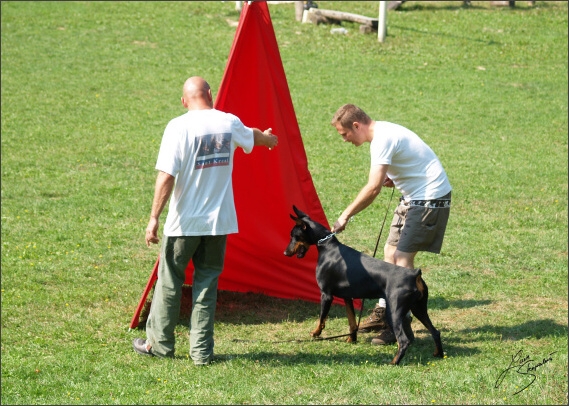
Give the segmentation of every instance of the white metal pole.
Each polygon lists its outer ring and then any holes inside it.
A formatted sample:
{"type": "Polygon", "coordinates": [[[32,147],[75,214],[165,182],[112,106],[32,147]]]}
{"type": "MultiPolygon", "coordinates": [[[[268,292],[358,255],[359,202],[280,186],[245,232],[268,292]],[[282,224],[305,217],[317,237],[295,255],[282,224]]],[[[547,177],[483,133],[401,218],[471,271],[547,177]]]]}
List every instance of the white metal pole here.
{"type": "Polygon", "coordinates": [[[379,1],[379,7],[378,30],[378,41],[380,42],[385,42],[386,32],[387,9],[387,1],[379,1]]]}

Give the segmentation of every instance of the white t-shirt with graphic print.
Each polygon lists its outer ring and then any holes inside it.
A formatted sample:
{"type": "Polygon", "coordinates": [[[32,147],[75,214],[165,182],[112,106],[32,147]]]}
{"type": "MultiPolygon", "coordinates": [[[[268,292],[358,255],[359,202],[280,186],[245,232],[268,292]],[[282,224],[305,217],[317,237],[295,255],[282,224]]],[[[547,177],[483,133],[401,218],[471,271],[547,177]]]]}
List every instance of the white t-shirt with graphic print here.
{"type": "Polygon", "coordinates": [[[374,136],[370,145],[371,165],[389,165],[387,174],[398,190],[402,193],[405,200],[430,200],[442,197],[450,192],[452,188],[442,165],[435,153],[419,136],[410,130],[400,125],[383,121],[375,121],[374,136]]]}
{"type": "Polygon", "coordinates": [[[235,209],[232,185],[233,156],[236,147],[241,147],[245,153],[250,153],[254,145],[253,129],[243,125],[239,118],[234,115],[213,109],[207,110],[191,110],[169,122],[164,132],[156,165],[156,169],[176,177],[174,189],[170,199],[168,215],[164,227],[164,236],[224,235],[238,232],[237,218],[235,209]]]}

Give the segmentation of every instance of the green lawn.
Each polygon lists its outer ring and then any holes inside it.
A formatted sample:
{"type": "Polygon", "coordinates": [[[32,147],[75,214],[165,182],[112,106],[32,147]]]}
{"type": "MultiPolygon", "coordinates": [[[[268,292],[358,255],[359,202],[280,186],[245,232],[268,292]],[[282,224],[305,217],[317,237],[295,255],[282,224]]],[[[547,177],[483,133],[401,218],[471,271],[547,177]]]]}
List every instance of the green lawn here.
{"type": "MultiPolygon", "coordinates": [[[[351,102],[359,105],[375,119],[396,122],[416,131],[439,155],[453,186],[453,208],[441,255],[419,254],[415,260],[429,286],[431,319],[441,331],[446,358],[434,360],[432,338],[415,320],[416,339],[399,367],[387,366],[397,348],[370,346],[371,334],[362,335],[354,346],[339,340],[274,342],[307,339],[320,311],[317,303],[277,299],[251,293],[220,292],[216,326],[216,362],[206,368],[196,368],[188,359],[187,310],[179,323],[176,359],[143,358],[132,352],[131,341],[145,332],[128,330],[128,325],[159,251],[143,244],[156,175],[154,166],[165,123],[184,112],[179,102],[181,85],[188,76],[203,75],[217,93],[239,18],[233,2],[1,2],[1,211],[2,216],[1,345],[1,404],[552,404],[568,404],[568,272],[567,253],[568,229],[568,2],[518,2],[515,9],[474,0],[469,8],[460,1],[430,2],[411,1],[389,14],[387,42],[379,43],[375,34],[360,34],[358,25],[344,22],[348,35],[331,35],[331,26],[295,22],[293,3],[269,6],[313,180],[328,220],[332,224],[368,179],[369,150],[343,143],[329,122],[337,106],[351,102]],[[528,375],[526,359],[538,366],[528,375]]],[[[368,209],[356,216],[339,239],[357,249],[372,254],[390,193],[385,193],[368,209]]],[[[377,17],[378,2],[317,2],[320,7],[377,17]]],[[[347,320],[343,306],[333,306],[325,335],[347,333],[347,320]]]]}

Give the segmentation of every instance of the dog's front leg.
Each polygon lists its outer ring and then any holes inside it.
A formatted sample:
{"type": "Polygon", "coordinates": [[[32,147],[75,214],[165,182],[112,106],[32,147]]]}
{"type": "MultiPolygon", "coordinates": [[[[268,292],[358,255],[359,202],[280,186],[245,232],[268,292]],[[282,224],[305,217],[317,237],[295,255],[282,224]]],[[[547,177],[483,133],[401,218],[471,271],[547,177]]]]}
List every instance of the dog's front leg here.
{"type": "Polygon", "coordinates": [[[350,335],[346,341],[354,343],[357,342],[357,334],[358,326],[356,320],[353,303],[353,301],[351,298],[347,299],[345,298],[344,300],[346,307],[347,316],[348,318],[350,335]]]}
{"type": "Polygon", "coordinates": [[[325,326],[325,321],[329,312],[332,302],[333,297],[322,292],[321,297],[321,307],[320,316],[317,325],[316,329],[309,334],[314,337],[318,337],[321,333],[325,326]]]}

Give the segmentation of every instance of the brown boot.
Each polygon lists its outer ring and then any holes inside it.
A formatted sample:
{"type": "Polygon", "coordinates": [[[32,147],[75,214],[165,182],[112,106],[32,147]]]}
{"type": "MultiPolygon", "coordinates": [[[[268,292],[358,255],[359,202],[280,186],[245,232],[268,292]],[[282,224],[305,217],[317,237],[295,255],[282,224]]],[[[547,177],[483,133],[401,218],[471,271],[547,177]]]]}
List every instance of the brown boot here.
{"type": "Polygon", "coordinates": [[[374,345],[388,345],[396,343],[396,339],[394,334],[390,327],[387,328],[382,330],[379,335],[378,335],[371,340],[371,344],[374,345]]]}
{"type": "Polygon", "coordinates": [[[371,312],[370,316],[359,325],[358,332],[362,333],[377,332],[381,331],[388,328],[385,315],[386,309],[376,304],[375,308],[371,312]]]}
{"type": "MultiPolygon", "coordinates": [[[[397,342],[396,338],[391,328],[387,327],[380,332],[377,336],[372,339],[371,343],[374,345],[388,345],[397,342]]],[[[406,335],[410,342],[414,342],[414,334],[412,330],[411,325],[412,317],[405,315],[403,323],[403,329],[406,335]]]]}

